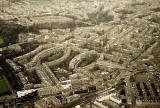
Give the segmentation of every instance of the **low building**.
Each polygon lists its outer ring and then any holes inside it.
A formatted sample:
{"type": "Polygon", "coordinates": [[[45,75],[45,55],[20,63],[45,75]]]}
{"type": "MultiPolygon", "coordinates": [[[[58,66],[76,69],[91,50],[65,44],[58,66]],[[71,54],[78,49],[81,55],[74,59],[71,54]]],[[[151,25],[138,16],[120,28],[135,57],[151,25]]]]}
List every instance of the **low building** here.
{"type": "Polygon", "coordinates": [[[94,101],[93,105],[92,103],[93,108],[109,108],[109,106],[105,105],[101,102],[97,101],[94,101]]]}
{"type": "Polygon", "coordinates": [[[2,48],[3,51],[6,51],[4,50],[8,51],[12,51],[21,52],[22,50],[22,48],[19,43],[15,43],[17,44],[13,44],[2,48]]]}
{"type": "Polygon", "coordinates": [[[57,108],[60,104],[61,106],[61,103],[59,99],[58,99],[54,96],[51,96],[43,98],[42,99],[35,102],[34,103],[34,107],[37,108],[55,108],[56,107],[57,108]]]}
{"type": "Polygon", "coordinates": [[[80,95],[76,94],[66,97],[67,104],[68,103],[69,103],[79,99],[80,97],[80,95]]]}
{"type": "Polygon", "coordinates": [[[100,108],[105,108],[104,104],[105,105],[110,106],[114,108],[119,108],[120,107],[122,102],[120,98],[116,96],[116,93],[114,92],[115,88],[108,88],[106,89],[102,91],[101,90],[99,94],[98,92],[98,97],[96,99],[97,103],[96,101],[97,105],[100,105],[102,107],[100,108]]]}
{"type": "Polygon", "coordinates": [[[58,86],[53,86],[55,87],[46,88],[42,88],[38,89],[38,96],[41,96],[39,97],[43,96],[52,95],[62,92],[62,87],[58,86]]]}
{"type": "Polygon", "coordinates": [[[48,103],[52,104],[56,106],[57,106],[61,105],[61,101],[54,96],[50,96],[45,98],[43,99],[45,99],[49,102],[48,103]]]}
{"type": "Polygon", "coordinates": [[[118,104],[110,100],[109,100],[102,101],[103,104],[114,108],[120,108],[122,107],[118,104]]]}
{"type": "Polygon", "coordinates": [[[14,68],[12,69],[16,72],[21,72],[21,67],[16,64],[15,62],[10,59],[6,59],[6,63],[8,63],[11,68],[14,68]]]}
{"type": "Polygon", "coordinates": [[[65,85],[66,84],[71,84],[71,80],[64,80],[66,81],[61,81],[61,84],[65,85]]]}
{"type": "Polygon", "coordinates": [[[62,94],[66,95],[70,93],[72,89],[72,85],[71,84],[67,84],[65,85],[61,85],[62,87],[62,94]]]}
{"type": "Polygon", "coordinates": [[[116,95],[112,95],[112,97],[111,95],[109,99],[114,102],[120,105],[122,102],[122,100],[118,97],[116,95]]]}
{"type": "Polygon", "coordinates": [[[28,94],[36,91],[36,89],[32,89],[28,90],[18,91],[17,94],[18,98],[28,95],[28,94]]]}
{"type": "Polygon", "coordinates": [[[160,99],[151,99],[153,100],[149,99],[145,99],[139,98],[137,99],[136,100],[136,105],[139,106],[155,106],[153,107],[158,108],[160,105],[160,99]]]}
{"type": "Polygon", "coordinates": [[[34,107],[37,108],[48,108],[46,104],[43,100],[39,100],[35,102],[34,103],[34,107]]]}

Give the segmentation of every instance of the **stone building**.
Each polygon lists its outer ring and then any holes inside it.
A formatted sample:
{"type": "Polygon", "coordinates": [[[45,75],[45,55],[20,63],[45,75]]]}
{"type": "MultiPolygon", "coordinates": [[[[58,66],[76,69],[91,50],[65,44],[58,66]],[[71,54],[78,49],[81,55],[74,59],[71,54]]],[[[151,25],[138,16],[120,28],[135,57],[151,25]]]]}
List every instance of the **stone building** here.
{"type": "Polygon", "coordinates": [[[50,97],[46,97],[39,100],[35,102],[34,103],[34,107],[37,108],[47,108],[52,107],[52,108],[56,107],[56,108],[61,105],[61,101],[54,96],[48,96],[50,97]]]}
{"type": "Polygon", "coordinates": [[[13,68],[14,71],[18,73],[19,72],[21,72],[21,67],[16,64],[15,62],[10,59],[6,59],[6,63],[8,63],[9,64],[11,68],[13,68]]]}
{"type": "Polygon", "coordinates": [[[42,88],[38,89],[38,96],[41,96],[39,97],[43,96],[52,95],[62,92],[62,87],[60,86],[53,86],[55,87],[42,88]]]}

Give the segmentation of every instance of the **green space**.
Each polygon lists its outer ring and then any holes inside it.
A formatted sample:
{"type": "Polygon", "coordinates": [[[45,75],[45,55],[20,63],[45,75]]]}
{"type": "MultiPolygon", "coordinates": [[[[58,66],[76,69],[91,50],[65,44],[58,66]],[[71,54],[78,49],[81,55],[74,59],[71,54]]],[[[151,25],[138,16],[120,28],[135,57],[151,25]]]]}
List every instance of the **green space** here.
{"type": "Polygon", "coordinates": [[[4,40],[0,38],[0,45],[4,43],[4,40]]]}
{"type": "Polygon", "coordinates": [[[160,46],[160,41],[156,47],[157,48],[159,48],[160,46]]]}
{"type": "Polygon", "coordinates": [[[0,80],[0,94],[2,94],[10,91],[10,90],[6,82],[4,81],[6,80],[0,80]]]}

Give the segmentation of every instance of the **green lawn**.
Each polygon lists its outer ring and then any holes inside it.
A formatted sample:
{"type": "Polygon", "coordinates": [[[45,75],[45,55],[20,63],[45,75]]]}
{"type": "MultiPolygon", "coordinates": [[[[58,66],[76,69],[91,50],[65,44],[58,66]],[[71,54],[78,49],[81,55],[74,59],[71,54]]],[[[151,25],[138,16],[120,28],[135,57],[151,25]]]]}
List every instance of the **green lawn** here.
{"type": "Polygon", "coordinates": [[[4,43],[3,39],[0,39],[0,44],[3,44],[4,43]]]}
{"type": "Polygon", "coordinates": [[[4,81],[6,80],[0,80],[0,94],[2,94],[10,91],[10,90],[6,82],[4,81]]]}

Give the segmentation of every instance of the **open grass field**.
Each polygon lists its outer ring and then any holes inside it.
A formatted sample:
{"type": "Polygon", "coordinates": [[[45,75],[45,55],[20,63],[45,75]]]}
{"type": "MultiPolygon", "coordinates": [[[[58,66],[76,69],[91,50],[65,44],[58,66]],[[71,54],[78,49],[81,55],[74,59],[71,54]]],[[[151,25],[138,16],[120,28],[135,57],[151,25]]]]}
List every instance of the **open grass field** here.
{"type": "Polygon", "coordinates": [[[0,45],[4,43],[3,39],[0,39],[0,45]]]}
{"type": "Polygon", "coordinates": [[[10,90],[6,82],[4,81],[6,80],[0,80],[0,94],[2,94],[10,91],[10,90]]]}

